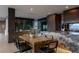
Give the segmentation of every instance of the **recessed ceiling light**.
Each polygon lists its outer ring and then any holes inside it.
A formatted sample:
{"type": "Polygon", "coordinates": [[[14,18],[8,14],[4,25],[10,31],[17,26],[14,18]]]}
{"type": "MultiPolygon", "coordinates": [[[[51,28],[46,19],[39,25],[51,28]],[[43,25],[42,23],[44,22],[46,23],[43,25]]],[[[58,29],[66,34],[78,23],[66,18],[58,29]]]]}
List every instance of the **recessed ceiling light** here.
{"type": "Polygon", "coordinates": [[[70,8],[68,7],[70,6],[66,6],[66,9],[70,8]]]}
{"type": "Polygon", "coordinates": [[[51,14],[49,11],[48,14],[51,14]]]}
{"type": "Polygon", "coordinates": [[[30,8],[30,11],[33,11],[33,8],[30,8]]]}

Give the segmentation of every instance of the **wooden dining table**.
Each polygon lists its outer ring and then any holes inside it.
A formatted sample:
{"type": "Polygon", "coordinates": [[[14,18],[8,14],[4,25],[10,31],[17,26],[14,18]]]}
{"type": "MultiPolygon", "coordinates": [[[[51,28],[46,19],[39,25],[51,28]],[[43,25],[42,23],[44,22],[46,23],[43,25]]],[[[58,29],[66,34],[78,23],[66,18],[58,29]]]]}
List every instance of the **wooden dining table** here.
{"type": "Polygon", "coordinates": [[[29,42],[31,47],[32,47],[32,53],[38,52],[39,53],[40,52],[40,48],[44,46],[46,44],[54,40],[52,39],[51,39],[44,37],[39,36],[41,37],[36,36],[38,37],[29,37],[29,36],[25,34],[26,35],[22,35],[18,37],[24,40],[24,41],[29,42]]]}

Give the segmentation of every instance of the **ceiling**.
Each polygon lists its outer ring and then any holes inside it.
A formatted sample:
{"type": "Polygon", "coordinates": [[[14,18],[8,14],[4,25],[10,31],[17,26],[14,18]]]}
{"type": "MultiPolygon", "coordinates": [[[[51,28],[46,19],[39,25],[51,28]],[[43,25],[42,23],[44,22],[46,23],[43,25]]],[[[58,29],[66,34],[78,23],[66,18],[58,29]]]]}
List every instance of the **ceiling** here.
{"type": "Polygon", "coordinates": [[[48,15],[48,14],[61,13],[65,10],[70,9],[76,7],[78,7],[78,5],[68,5],[70,6],[62,5],[12,5],[8,7],[15,8],[16,9],[16,13],[15,13],[17,17],[22,17],[35,18],[35,19],[44,17],[48,15]]]}

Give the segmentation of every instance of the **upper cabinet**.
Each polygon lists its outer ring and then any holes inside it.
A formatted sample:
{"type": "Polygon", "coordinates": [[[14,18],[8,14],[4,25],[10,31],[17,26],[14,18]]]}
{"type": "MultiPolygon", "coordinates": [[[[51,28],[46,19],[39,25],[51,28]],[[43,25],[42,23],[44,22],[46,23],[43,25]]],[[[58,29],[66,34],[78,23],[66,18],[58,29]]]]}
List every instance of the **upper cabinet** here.
{"type": "Polygon", "coordinates": [[[75,22],[79,22],[79,7],[71,9],[70,9],[63,12],[63,14],[64,22],[69,23],[75,22]]]}
{"type": "Polygon", "coordinates": [[[48,31],[51,32],[57,31],[61,31],[61,14],[52,14],[54,15],[49,15],[47,18],[48,31]]]}

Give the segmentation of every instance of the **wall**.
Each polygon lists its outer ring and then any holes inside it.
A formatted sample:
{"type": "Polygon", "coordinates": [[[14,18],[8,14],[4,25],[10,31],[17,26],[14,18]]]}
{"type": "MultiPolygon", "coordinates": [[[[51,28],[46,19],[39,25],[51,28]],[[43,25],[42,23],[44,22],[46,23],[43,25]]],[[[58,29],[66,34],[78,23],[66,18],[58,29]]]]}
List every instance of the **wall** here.
{"type": "Polygon", "coordinates": [[[0,5],[0,21],[3,20],[7,21],[6,22],[5,32],[5,36],[4,37],[6,38],[5,41],[8,42],[8,7],[10,6],[4,5],[0,5]],[[2,18],[3,18],[3,19],[2,20],[2,18]]]}
{"type": "Polygon", "coordinates": [[[8,15],[8,6],[4,5],[0,5],[0,17],[7,17],[8,15]]]}

